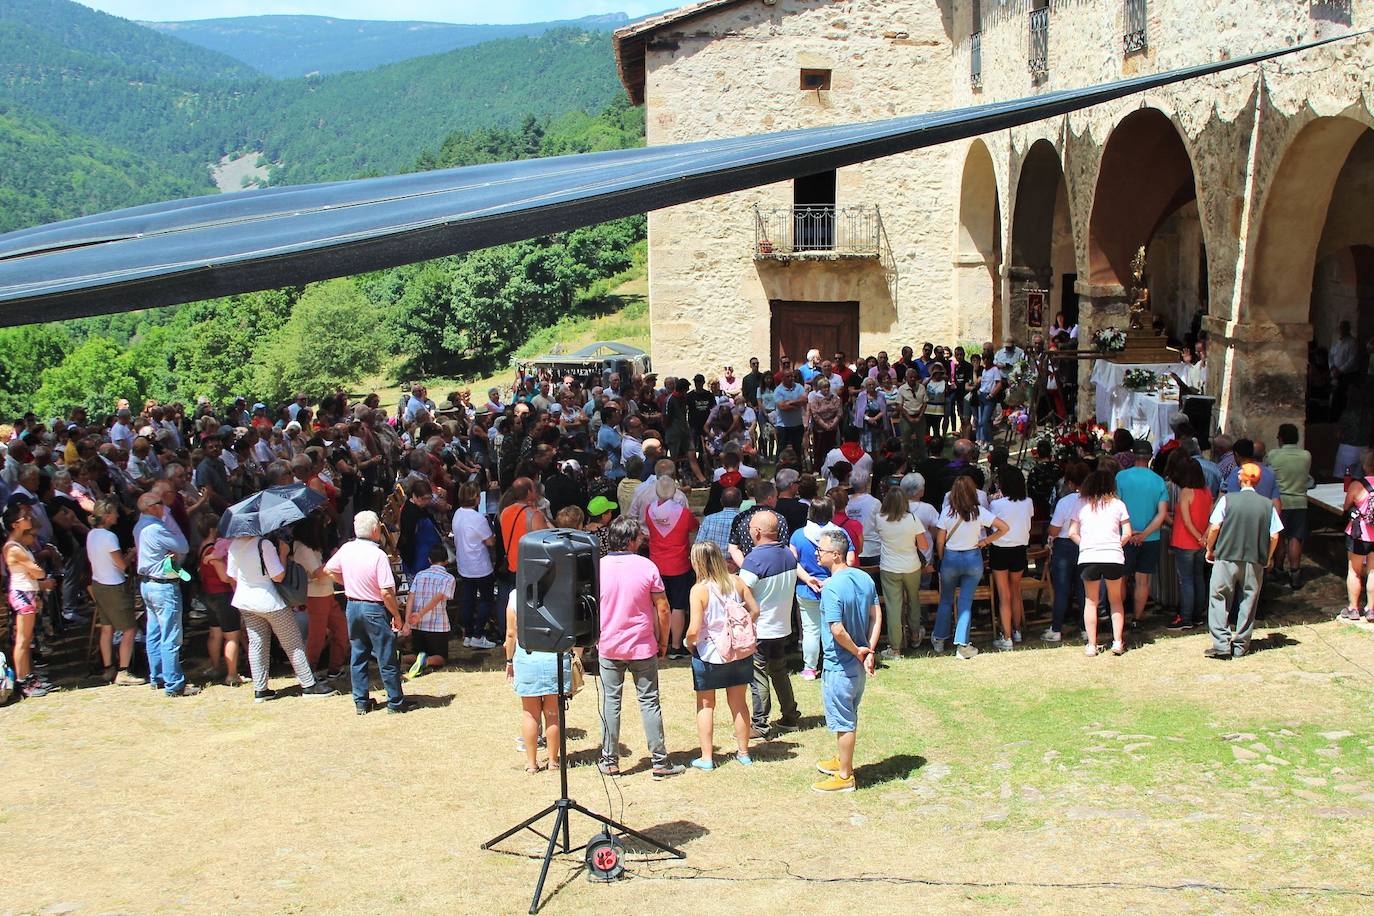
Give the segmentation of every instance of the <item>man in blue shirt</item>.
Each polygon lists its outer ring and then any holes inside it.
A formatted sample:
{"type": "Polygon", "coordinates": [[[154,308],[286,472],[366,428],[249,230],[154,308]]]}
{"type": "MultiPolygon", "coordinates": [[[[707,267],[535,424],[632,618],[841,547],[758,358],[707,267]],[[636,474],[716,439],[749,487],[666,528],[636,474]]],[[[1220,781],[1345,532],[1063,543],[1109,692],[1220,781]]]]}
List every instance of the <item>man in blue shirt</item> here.
{"type": "Polygon", "coordinates": [[[866,677],[875,673],[874,648],[881,630],[882,614],[872,577],[847,565],[848,539],[842,531],[826,531],[820,537],[816,552],[818,561],[831,573],[821,594],[821,632],[824,667],[822,678],[822,695],[828,728],[837,735],[838,753],[836,758],[818,762],[817,768],[828,777],[813,784],[813,790],[827,794],[855,791],[853,765],[859,705],[863,695],[866,677]]]}
{"type": "Polygon", "coordinates": [[[783,370],[781,382],[774,390],[778,416],[778,421],[776,425],[779,452],[791,445],[798,458],[802,458],[802,447],[804,428],[804,414],[808,393],[804,386],[797,383],[794,374],[789,370],[783,370]]]}
{"type": "Polygon", "coordinates": [[[168,696],[190,696],[200,692],[200,688],[186,684],[180,658],[182,639],[182,598],[178,568],[189,549],[185,537],[165,523],[164,516],[168,511],[155,492],[149,492],[140,497],[137,505],[141,515],[136,527],[137,567],[141,593],[147,610],[145,644],[149,668],[149,684],[162,686],[168,696]]]}
{"type": "Polygon", "coordinates": [[[1281,508],[1281,492],[1272,469],[1266,464],[1261,463],[1261,457],[1257,454],[1259,450],[1253,440],[1246,438],[1236,440],[1232,448],[1235,462],[1224,479],[1221,488],[1222,493],[1238,493],[1242,487],[1239,480],[1240,466],[1246,463],[1254,463],[1260,468],[1260,478],[1253,488],[1255,492],[1275,502],[1277,508],[1281,508]]]}
{"type": "Polygon", "coordinates": [[[615,407],[607,406],[602,408],[602,424],[597,434],[596,448],[606,454],[605,478],[616,482],[626,475],[621,465],[623,440],[618,428],[619,412],[615,407]]]}
{"type": "Polygon", "coordinates": [[[1116,480],[1118,495],[1127,508],[1133,533],[1124,548],[1126,581],[1134,580],[1132,628],[1137,627],[1143,618],[1150,589],[1150,578],[1158,571],[1161,547],[1160,530],[1168,514],[1168,490],[1164,479],[1147,467],[1154,452],[1149,442],[1140,439],[1134,446],[1135,467],[1118,472],[1116,480]]]}
{"type": "Polygon", "coordinates": [[[820,351],[813,348],[807,352],[806,360],[797,370],[797,374],[802,383],[809,386],[812,381],[821,372],[820,361],[820,351]]]}

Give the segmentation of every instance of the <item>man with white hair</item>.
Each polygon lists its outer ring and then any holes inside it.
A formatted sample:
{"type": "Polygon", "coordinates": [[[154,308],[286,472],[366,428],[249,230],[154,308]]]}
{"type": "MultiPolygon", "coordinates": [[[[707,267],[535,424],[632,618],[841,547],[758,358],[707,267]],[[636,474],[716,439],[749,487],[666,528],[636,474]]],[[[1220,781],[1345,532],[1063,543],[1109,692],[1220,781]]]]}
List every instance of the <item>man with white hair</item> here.
{"type": "MultiPolygon", "coordinates": [[[[636,488],[632,501],[625,515],[642,523],[646,509],[656,500],[655,489],[658,477],[667,477],[676,479],[677,467],[672,459],[664,458],[657,461],[653,467],[653,473],[636,488]]],[[[684,508],[688,507],[688,496],[679,489],[674,497],[674,501],[684,508]]]]}
{"type": "Polygon", "coordinates": [[[806,355],[806,361],[797,369],[797,373],[803,383],[809,386],[813,379],[821,372],[820,361],[821,355],[819,349],[811,348],[806,355]]]}
{"type": "Polygon", "coordinates": [[[334,580],[342,583],[347,600],[346,616],[351,644],[350,666],[353,697],[358,715],[366,714],[376,707],[369,694],[369,658],[376,659],[387,694],[388,713],[406,713],[416,706],[404,697],[396,651],[396,637],[408,631],[396,598],[395,582],[389,558],[379,545],[381,538],[381,524],[377,514],[371,510],[357,513],[354,519],[355,539],[342,545],[324,567],[334,580]]]}

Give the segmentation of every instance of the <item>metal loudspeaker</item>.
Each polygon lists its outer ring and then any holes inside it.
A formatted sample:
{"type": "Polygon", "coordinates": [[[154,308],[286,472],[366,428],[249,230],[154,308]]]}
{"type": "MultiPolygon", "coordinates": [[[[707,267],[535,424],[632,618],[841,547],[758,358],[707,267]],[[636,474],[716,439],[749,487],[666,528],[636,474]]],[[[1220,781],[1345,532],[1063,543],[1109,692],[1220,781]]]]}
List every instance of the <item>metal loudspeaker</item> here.
{"type": "Polygon", "coordinates": [[[587,647],[596,644],[599,620],[598,595],[598,541],[594,534],[570,529],[551,529],[529,533],[520,539],[516,579],[517,642],[520,647],[530,651],[563,652],[575,646],[587,647]]]}

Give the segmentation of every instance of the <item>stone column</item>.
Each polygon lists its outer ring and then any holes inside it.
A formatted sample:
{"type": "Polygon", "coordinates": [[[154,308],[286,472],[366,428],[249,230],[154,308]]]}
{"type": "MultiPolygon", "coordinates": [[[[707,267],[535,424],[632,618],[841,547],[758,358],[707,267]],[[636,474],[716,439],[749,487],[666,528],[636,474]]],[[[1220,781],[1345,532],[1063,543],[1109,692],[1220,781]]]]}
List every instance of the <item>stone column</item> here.
{"type": "Polygon", "coordinates": [[[1217,398],[1213,424],[1226,434],[1261,439],[1273,445],[1279,425],[1288,421],[1303,429],[1306,421],[1306,384],[1309,342],[1314,338],[1311,323],[1237,322],[1208,316],[1204,321],[1208,336],[1208,393],[1217,398]]]}
{"type": "Polygon", "coordinates": [[[962,252],[954,260],[957,300],[959,304],[958,326],[955,343],[968,342],[979,348],[984,341],[995,340],[1000,332],[1000,279],[995,264],[979,253],[962,252]]]}
{"type": "MultiPolygon", "coordinates": [[[[1117,284],[1095,285],[1079,280],[1074,288],[1079,296],[1079,347],[1084,350],[1093,348],[1092,337],[1098,331],[1111,326],[1126,330],[1130,324],[1130,298],[1123,287],[1117,284]]],[[[1085,359],[1078,362],[1079,382],[1077,417],[1080,421],[1095,416],[1095,388],[1091,382],[1094,360],[1085,359]]],[[[1096,417],[1097,423],[1106,425],[1108,417],[1096,417]]]]}

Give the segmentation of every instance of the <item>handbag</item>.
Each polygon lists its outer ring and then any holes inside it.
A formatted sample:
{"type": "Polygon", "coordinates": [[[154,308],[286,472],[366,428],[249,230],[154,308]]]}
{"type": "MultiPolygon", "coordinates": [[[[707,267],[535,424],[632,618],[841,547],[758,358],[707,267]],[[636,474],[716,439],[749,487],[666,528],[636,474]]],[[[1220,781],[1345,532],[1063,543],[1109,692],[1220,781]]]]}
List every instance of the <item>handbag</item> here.
{"type": "Polygon", "coordinates": [[[571,658],[570,670],[571,674],[570,681],[570,686],[567,693],[568,696],[574,696],[582,690],[585,685],[585,668],[581,658],[574,654],[571,658]]]}
{"type": "MultiPolygon", "coordinates": [[[[309,576],[300,564],[289,557],[284,562],[284,574],[281,580],[273,583],[278,594],[288,607],[300,607],[305,605],[308,597],[309,576]]],[[[262,551],[266,539],[259,538],[258,547],[259,557],[263,576],[269,578],[265,565],[265,558],[262,551]]]]}

